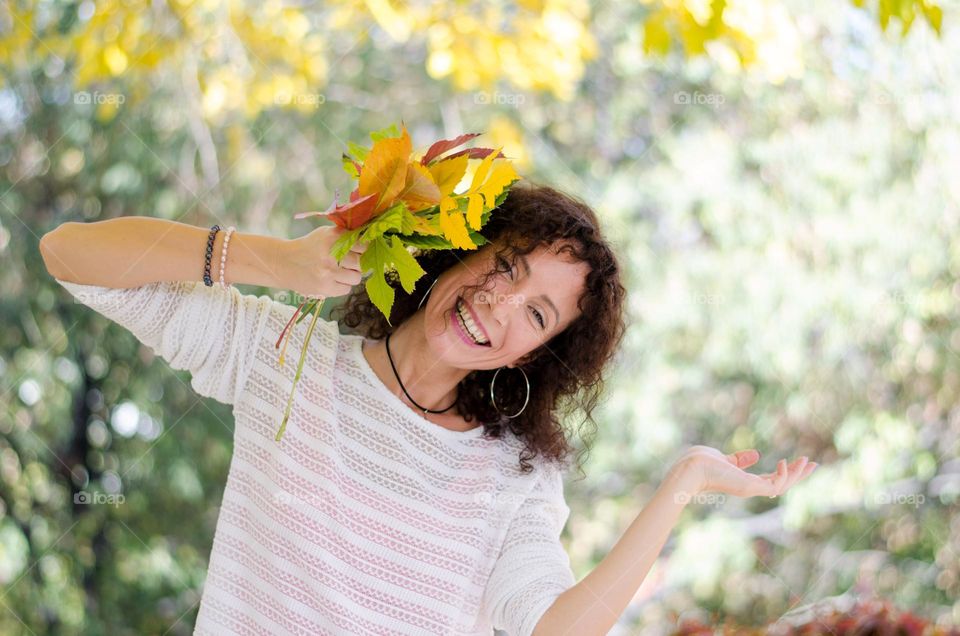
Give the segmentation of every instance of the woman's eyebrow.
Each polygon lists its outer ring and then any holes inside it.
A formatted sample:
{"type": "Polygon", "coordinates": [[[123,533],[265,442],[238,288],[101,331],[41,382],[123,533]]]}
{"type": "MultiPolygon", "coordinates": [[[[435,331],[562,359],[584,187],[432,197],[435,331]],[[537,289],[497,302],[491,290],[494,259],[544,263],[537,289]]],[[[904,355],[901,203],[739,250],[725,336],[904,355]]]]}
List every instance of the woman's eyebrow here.
{"type": "MultiPolygon", "coordinates": [[[[536,298],[541,298],[553,311],[555,315],[555,321],[557,325],[560,322],[559,313],[555,305],[551,299],[544,294],[542,294],[536,298]]],[[[525,276],[529,277],[530,273],[530,267],[525,254],[519,255],[519,259],[524,269],[525,276]]]]}

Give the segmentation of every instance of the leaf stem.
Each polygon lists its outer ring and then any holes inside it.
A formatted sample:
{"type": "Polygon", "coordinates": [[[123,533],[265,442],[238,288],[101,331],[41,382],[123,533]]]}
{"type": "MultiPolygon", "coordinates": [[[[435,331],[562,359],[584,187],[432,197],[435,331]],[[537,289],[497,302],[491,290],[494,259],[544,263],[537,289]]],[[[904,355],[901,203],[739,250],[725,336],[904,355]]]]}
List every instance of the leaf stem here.
{"type": "Polygon", "coordinates": [[[320,299],[315,302],[314,309],[314,314],[305,336],[303,345],[290,394],[288,398],[282,422],[274,441],[280,441],[283,435],[291,410],[293,397],[302,372],[309,343],[315,326],[320,314],[323,305],[324,299],[320,299]]]}

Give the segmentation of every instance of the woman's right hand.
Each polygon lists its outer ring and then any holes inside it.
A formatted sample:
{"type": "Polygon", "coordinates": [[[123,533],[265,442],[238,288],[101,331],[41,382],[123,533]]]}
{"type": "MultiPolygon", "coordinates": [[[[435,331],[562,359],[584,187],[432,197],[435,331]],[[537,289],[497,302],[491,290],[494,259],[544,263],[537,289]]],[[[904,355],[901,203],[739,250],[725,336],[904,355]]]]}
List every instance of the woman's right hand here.
{"type": "Polygon", "coordinates": [[[367,248],[367,244],[359,243],[352,248],[339,264],[330,254],[332,246],[343,233],[348,231],[333,225],[318,227],[305,236],[290,240],[281,248],[280,259],[281,278],[285,287],[307,297],[335,297],[345,295],[356,285],[361,282],[362,274],[359,262],[360,256],[367,248]]]}

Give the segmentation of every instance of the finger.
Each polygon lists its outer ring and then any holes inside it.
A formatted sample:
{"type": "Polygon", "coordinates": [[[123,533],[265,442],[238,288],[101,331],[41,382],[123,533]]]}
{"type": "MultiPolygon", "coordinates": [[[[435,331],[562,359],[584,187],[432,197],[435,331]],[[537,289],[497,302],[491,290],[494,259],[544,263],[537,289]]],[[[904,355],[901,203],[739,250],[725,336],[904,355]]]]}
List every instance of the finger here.
{"type": "Polygon", "coordinates": [[[794,461],[790,466],[788,479],[783,491],[789,490],[800,478],[809,460],[807,456],[803,456],[794,461]]]}
{"type": "Polygon", "coordinates": [[[725,456],[734,465],[740,468],[746,468],[756,463],[760,457],[760,453],[755,449],[749,449],[747,450],[739,451],[725,456]]]}
{"type": "Polygon", "coordinates": [[[360,283],[362,278],[361,273],[355,270],[340,269],[335,277],[335,281],[340,284],[349,286],[350,287],[354,286],[360,283]]]}
{"type": "Polygon", "coordinates": [[[368,248],[368,244],[360,241],[359,241],[353,246],[352,246],[350,251],[358,254],[362,254],[368,248]]]}
{"type": "Polygon", "coordinates": [[[342,259],[339,264],[341,268],[359,271],[360,270],[359,255],[353,252],[348,252],[342,259]]]}
{"type": "Polygon", "coordinates": [[[809,462],[805,467],[801,476],[800,479],[804,479],[814,472],[818,465],[816,462],[809,462]]]}
{"type": "Polygon", "coordinates": [[[782,459],[778,462],[773,484],[773,493],[769,496],[772,498],[777,496],[782,492],[782,488],[786,482],[788,475],[786,460],[782,459]]]}

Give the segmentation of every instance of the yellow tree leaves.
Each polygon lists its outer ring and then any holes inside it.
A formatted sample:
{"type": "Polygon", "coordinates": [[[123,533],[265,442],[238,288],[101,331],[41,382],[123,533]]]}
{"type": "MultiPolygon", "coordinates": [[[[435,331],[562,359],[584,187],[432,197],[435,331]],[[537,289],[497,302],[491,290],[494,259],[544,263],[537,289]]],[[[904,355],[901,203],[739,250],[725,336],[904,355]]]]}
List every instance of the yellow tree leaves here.
{"type": "MultiPolygon", "coordinates": [[[[137,85],[151,85],[145,76],[168,69],[175,78],[185,70],[196,75],[204,117],[213,124],[235,115],[248,119],[269,108],[293,108],[309,114],[324,104],[329,63],[343,59],[327,47],[330,34],[351,31],[361,42],[375,25],[387,34],[376,48],[417,38],[426,49],[426,72],[433,78],[447,80],[460,91],[473,91],[477,106],[519,102],[523,92],[498,92],[497,86],[506,82],[518,91],[546,91],[561,99],[570,99],[599,50],[592,11],[612,10],[602,4],[592,7],[588,0],[489,0],[469,2],[392,2],[388,0],[332,0],[328,3],[292,5],[281,0],[172,0],[161,4],[146,0],[102,0],[94,2],[48,4],[39,12],[40,0],[19,0],[0,4],[0,65],[24,69],[53,55],[67,62],[77,90],[86,90],[90,84],[123,80],[133,102],[137,85]]],[[[686,56],[709,55],[726,70],[759,69],[774,83],[802,72],[802,58],[795,20],[782,0],[642,0],[635,27],[642,32],[642,50],[649,55],[662,55],[679,48],[686,56]]],[[[877,13],[881,28],[898,18],[905,34],[919,17],[939,33],[943,14],[934,0],[850,0],[877,13]]]]}
{"type": "MultiPolygon", "coordinates": [[[[789,77],[799,77],[803,70],[800,39],[794,20],[781,0],[641,0],[649,9],[641,25],[644,53],[651,55],[666,55],[678,45],[686,57],[708,55],[729,72],[737,72],[743,69],[761,73],[771,82],[778,83],[789,77]]],[[[878,0],[878,15],[881,28],[885,29],[891,17],[901,18],[905,34],[915,17],[922,15],[939,35],[942,11],[932,0],[878,0]]],[[[864,6],[866,0],[851,0],[856,6],[864,6]]]]}

